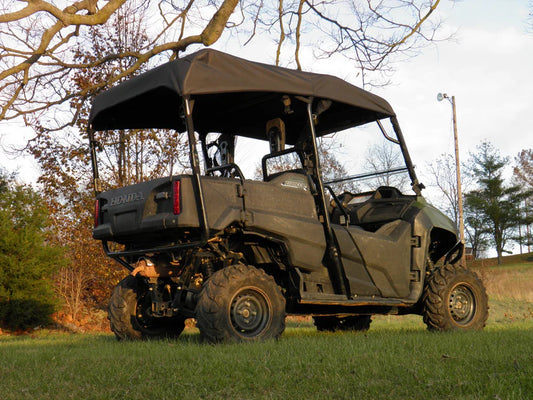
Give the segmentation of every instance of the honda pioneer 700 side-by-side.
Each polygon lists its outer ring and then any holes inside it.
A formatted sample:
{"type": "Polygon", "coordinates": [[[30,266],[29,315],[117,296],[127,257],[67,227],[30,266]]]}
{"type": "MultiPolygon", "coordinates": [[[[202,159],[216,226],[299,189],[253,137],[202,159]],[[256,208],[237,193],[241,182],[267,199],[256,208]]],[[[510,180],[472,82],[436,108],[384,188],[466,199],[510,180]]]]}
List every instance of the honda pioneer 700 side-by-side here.
{"type": "Polygon", "coordinates": [[[463,246],[451,221],[424,200],[396,115],[386,100],[331,76],[304,72],[252,62],[207,49],[160,66],[96,96],[89,119],[89,136],[96,195],[94,238],[102,241],[105,252],[131,272],[116,286],[108,307],[111,328],[119,340],[180,335],[186,319],[195,317],[201,336],[210,342],[259,340],[279,337],[284,330],[286,314],[311,315],[318,330],[368,330],[372,314],[420,314],[430,330],[483,329],[488,315],[487,294],[478,276],[460,264],[463,246]],[[152,128],[173,130],[187,135],[191,173],[160,178],[104,191],[107,185],[99,176],[97,155],[105,131],[152,128]],[[413,194],[405,194],[393,186],[379,186],[365,191],[340,191],[322,175],[317,138],[330,133],[346,131],[358,142],[356,126],[374,124],[385,137],[399,147],[405,165],[392,171],[381,171],[348,177],[337,177],[334,182],[402,172],[408,174],[413,194]],[[234,158],[236,136],[269,142],[269,152],[261,158],[262,180],[246,179],[234,158]],[[391,123],[394,138],[381,123],[388,119],[391,123]],[[292,162],[277,163],[282,158],[292,162]]]}

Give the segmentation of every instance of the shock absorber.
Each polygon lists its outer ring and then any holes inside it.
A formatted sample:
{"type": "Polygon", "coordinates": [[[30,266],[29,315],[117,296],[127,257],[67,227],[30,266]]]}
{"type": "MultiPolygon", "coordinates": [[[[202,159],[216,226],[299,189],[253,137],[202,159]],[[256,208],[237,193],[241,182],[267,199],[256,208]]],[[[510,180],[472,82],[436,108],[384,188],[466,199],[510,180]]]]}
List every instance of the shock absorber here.
{"type": "Polygon", "coordinates": [[[215,271],[212,258],[210,257],[203,257],[201,261],[201,270],[205,280],[207,280],[215,271]]]}

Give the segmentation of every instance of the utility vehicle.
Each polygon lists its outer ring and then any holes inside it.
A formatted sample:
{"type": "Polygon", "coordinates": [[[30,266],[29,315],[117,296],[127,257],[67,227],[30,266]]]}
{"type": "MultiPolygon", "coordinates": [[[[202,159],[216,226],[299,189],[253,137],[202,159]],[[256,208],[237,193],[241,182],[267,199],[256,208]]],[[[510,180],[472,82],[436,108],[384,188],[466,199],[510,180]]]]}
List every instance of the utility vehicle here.
{"type": "Polygon", "coordinates": [[[284,330],[286,314],[311,315],[318,330],[367,330],[373,314],[420,314],[430,330],[483,329],[488,315],[487,295],[480,279],[460,263],[463,248],[452,221],[425,201],[395,113],[386,100],[332,76],[292,70],[253,62],[208,49],[166,63],[96,96],[89,118],[89,137],[96,195],[94,238],[102,241],[105,252],[131,272],[115,289],[109,304],[110,325],[118,340],[180,335],[186,319],[195,317],[201,336],[210,342],[259,340],[279,337],[284,330]],[[174,130],[188,136],[191,173],[170,176],[104,191],[98,168],[98,137],[106,131],[149,128],[174,130]],[[381,133],[400,148],[405,167],[325,181],[322,173],[317,138],[366,124],[377,124],[381,133]],[[270,150],[262,159],[262,180],[246,179],[234,158],[235,136],[268,141],[270,150]],[[413,194],[403,194],[397,187],[383,186],[361,192],[335,191],[333,183],[401,172],[408,174],[413,194]],[[272,166],[283,156],[294,161],[281,170],[272,166]],[[382,122],[390,120],[395,137],[388,133],[382,122]],[[212,132],[220,135],[210,143],[212,132]]]}

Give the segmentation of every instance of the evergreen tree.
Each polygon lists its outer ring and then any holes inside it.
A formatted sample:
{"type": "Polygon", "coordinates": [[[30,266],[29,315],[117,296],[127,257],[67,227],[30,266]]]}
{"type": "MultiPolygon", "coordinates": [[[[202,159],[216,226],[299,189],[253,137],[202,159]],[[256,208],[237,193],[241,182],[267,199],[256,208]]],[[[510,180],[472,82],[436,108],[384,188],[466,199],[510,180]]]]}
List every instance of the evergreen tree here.
{"type": "Polygon", "coordinates": [[[467,212],[467,223],[470,216],[475,216],[476,223],[480,225],[480,233],[485,233],[496,250],[498,257],[498,263],[502,264],[502,252],[508,252],[505,248],[514,237],[514,231],[521,221],[520,203],[528,194],[518,185],[510,186],[504,185],[503,170],[508,162],[507,158],[500,155],[490,142],[484,142],[479,145],[477,154],[471,154],[468,172],[478,181],[478,188],[465,194],[465,204],[467,212]]]}
{"type": "Polygon", "coordinates": [[[51,278],[62,258],[62,253],[59,248],[50,246],[47,242],[47,227],[48,215],[41,197],[29,187],[15,184],[6,177],[0,177],[0,327],[10,329],[23,329],[47,324],[50,320],[50,316],[54,312],[57,301],[53,287],[51,278]]]}

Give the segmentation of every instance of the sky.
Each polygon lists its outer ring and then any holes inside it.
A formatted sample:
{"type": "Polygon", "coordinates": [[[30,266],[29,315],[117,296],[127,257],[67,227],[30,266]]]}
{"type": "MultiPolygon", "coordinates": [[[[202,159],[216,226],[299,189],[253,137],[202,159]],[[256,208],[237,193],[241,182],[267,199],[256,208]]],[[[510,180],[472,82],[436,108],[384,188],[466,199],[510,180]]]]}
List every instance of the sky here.
{"type": "MultiPolygon", "coordinates": [[[[371,91],[388,100],[396,112],[414,163],[421,176],[427,163],[446,153],[454,153],[451,105],[448,101],[437,102],[437,93],[442,92],[456,98],[460,154],[461,161],[465,161],[482,141],[488,140],[505,156],[509,156],[512,160],[520,150],[533,147],[533,27],[527,28],[527,14],[533,7],[530,0],[466,0],[457,2],[443,1],[439,7],[439,13],[445,21],[444,31],[455,32],[453,40],[432,44],[424,48],[418,56],[395,65],[395,73],[390,76],[392,84],[371,91]]],[[[11,171],[18,170],[21,179],[32,183],[37,177],[39,172],[30,158],[11,158],[0,150],[0,166],[11,171]]],[[[304,69],[333,74],[356,84],[357,80],[347,59],[344,63],[334,62],[311,63],[312,67],[304,69]]],[[[0,127],[0,145],[21,144],[32,132],[11,122],[1,122],[0,127]]],[[[272,62],[271,55],[265,55],[252,46],[242,49],[221,40],[215,47],[228,51],[235,50],[237,55],[257,61],[272,62]]]]}
{"type": "MultiPolygon", "coordinates": [[[[396,113],[419,178],[427,187],[431,180],[427,165],[444,153],[455,154],[451,103],[446,100],[438,102],[437,93],[446,93],[450,97],[455,96],[460,159],[464,164],[482,141],[490,141],[503,157],[510,157],[505,176],[511,178],[514,159],[521,150],[533,147],[533,27],[528,27],[528,14],[533,8],[532,0],[465,0],[455,2],[443,1],[439,7],[439,13],[444,22],[442,34],[453,33],[453,39],[435,43],[423,48],[418,56],[394,64],[395,72],[390,77],[391,85],[367,89],[385,98],[392,106],[396,113]]],[[[322,61],[304,62],[304,70],[336,75],[356,85],[361,85],[349,61],[340,57],[334,63],[329,60],[322,61]]],[[[245,58],[272,63],[272,54],[259,53],[253,48],[240,49],[228,44],[219,46],[221,50],[229,50],[245,58]]],[[[434,200],[438,194],[428,186],[425,195],[434,200]]],[[[237,163],[246,164],[246,159],[236,159],[237,163]]]]}
{"type": "Polygon", "coordinates": [[[378,93],[388,99],[396,111],[415,163],[433,158],[444,152],[453,153],[453,130],[450,102],[437,102],[437,93],[443,92],[456,98],[458,134],[461,160],[467,160],[469,152],[475,152],[477,144],[487,139],[505,156],[515,157],[520,150],[533,147],[533,31],[526,32],[526,22],[529,8],[527,0],[469,0],[457,3],[448,10],[447,24],[451,30],[456,30],[456,40],[442,43],[426,48],[423,54],[400,65],[394,77],[394,85],[380,89],[378,93]]]}

